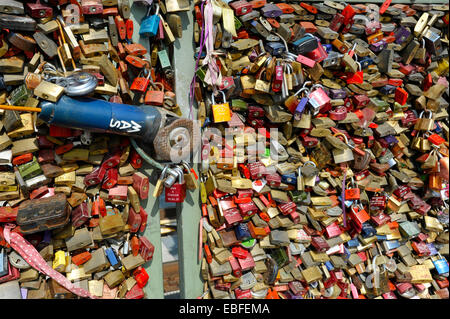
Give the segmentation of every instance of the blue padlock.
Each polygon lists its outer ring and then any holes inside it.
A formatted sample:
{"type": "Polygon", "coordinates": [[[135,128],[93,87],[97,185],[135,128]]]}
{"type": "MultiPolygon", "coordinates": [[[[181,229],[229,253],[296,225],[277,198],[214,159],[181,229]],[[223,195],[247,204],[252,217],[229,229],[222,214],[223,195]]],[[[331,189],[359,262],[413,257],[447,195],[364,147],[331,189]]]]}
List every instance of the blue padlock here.
{"type": "Polygon", "coordinates": [[[283,52],[285,52],[286,48],[285,48],[284,44],[283,44],[279,42],[267,42],[265,46],[266,51],[272,55],[273,56],[275,56],[280,57],[283,52]]]}
{"type": "Polygon", "coordinates": [[[428,243],[427,246],[430,252],[430,256],[438,255],[439,254],[438,250],[437,250],[435,245],[432,243],[428,243]]]}
{"type": "Polygon", "coordinates": [[[331,44],[324,44],[321,46],[323,46],[327,54],[332,51],[332,47],[333,48],[331,44]]]}
{"type": "Polygon", "coordinates": [[[447,261],[439,254],[440,259],[436,260],[433,260],[433,263],[439,275],[441,275],[448,276],[449,270],[449,265],[447,261]]]}
{"type": "Polygon", "coordinates": [[[356,238],[354,238],[350,240],[347,243],[348,247],[352,248],[357,247],[358,247],[360,243],[358,239],[356,238]]]}
{"type": "Polygon", "coordinates": [[[307,97],[302,97],[299,102],[295,109],[294,116],[295,120],[300,120],[303,113],[309,100],[307,97]]]}
{"type": "Polygon", "coordinates": [[[361,64],[361,68],[364,69],[368,67],[370,65],[374,64],[374,63],[373,59],[369,57],[364,57],[366,58],[360,59],[362,60],[358,62],[361,64]]]}
{"type": "Polygon", "coordinates": [[[155,14],[151,15],[149,15],[151,9],[150,5],[146,16],[141,22],[139,33],[141,36],[150,37],[155,37],[158,32],[160,22],[159,9],[159,5],[156,4],[156,9],[155,14]]]}
{"type": "Polygon", "coordinates": [[[120,267],[120,263],[115,253],[111,247],[109,247],[105,249],[105,253],[111,265],[114,269],[118,269],[120,267]]]}
{"type": "Polygon", "coordinates": [[[251,234],[248,228],[247,223],[239,223],[234,229],[237,240],[242,241],[244,241],[251,238],[251,234]]]}
{"type": "Polygon", "coordinates": [[[330,271],[334,270],[334,266],[333,265],[330,261],[326,261],[325,264],[326,267],[328,271],[330,271]]]}
{"type": "MultiPolygon", "coordinates": [[[[400,245],[399,241],[397,240],[386,240],[384,243],[385,248],[389,251],[390,251],[399,247],[400,245]]],[[[381,235],[377,235],[377,239],[380,240],[379,237],[381,235]]],[[[386,235],[385,237],[387,237],[386,235]]]]}
{"type": "Polygon", "coordinates": [[[378,241],[383,241],[387,240],[387,236],[385,235],[379,235],[377,234],[376,236],[378,241]]]}
{"type": "Polygon", "coordinates": [[[305,36],[297,40],[292,43],[294,50],[297,54],[302,54],[302,55],[308,52],[310,52],[316,49],[319,45],[317,40],[315,36],[309,33],[308,32],[305,36]]]}
{"type": "Polygon", "coordinates": [[[361,234],[363,238],[367,238],[376,235],[376,231],[373,226],[372,226],[368,223],[366,222],[362,224],[362,229],[361,234]]]}
{"type": "Polygon", "coordinates": [[[379,91],[381,91],[379,92],[385,95],[393,94],[397,87],[396,87],[392,85],[386,85],[382,87],[381,87],[379,91]]]}
{"type": "Polygon", "coordinates": [[[344,252],[343,256],[344,260],[348,260],[351,255],[351,253],[344,245],[344,252]]]}
{"type": "Polygon", "coordinates": [[[289,173],[291,174],[286,174],[281,176],[281,181],[284,183],[288,184],[297,185],[297,175],[294,173],[289,173]]]}

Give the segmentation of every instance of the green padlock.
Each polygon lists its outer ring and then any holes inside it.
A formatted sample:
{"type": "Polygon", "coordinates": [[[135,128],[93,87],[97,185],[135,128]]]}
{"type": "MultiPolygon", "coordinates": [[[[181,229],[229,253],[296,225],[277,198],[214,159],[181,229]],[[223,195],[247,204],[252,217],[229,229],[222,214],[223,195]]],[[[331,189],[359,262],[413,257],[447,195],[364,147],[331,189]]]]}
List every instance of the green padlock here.
{"type": "Polygon", "coordinates": [[[19,172],[23,179],[26,180],[30,179],[38,175],[42,174],[42,170],[35,156],[33,156],[33,160],[32,161],[18,166],[19,172]]]}
{"type": "Polygon", "coordinates": [[[9,97],[9,98],[11,105],[22,106],[24,106],[29,97],[32,96],[31,90],[27,89],[27,87],[23,84],[12,91],[9,97]]]}

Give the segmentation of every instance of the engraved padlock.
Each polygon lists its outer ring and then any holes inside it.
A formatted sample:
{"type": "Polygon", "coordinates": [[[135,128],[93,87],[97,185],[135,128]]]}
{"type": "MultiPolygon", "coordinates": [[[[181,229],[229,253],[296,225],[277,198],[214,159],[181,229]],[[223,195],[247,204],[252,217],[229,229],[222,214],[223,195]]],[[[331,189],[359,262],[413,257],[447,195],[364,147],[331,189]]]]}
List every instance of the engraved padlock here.
{"type": "Polygon", "coordinates": [[[186,184],[184,180],[184,174],[182,169],[178,167],[175,167],[174,170],[177,171],[179,177],[178,178],[178,182],[173,184],[171,187],[166,187],[165,190],[165,201],[167,202],[182,203],[184,200],[186,196],[186,184]]]}
{"type": "Polygon", "coordinates": [[[160,82],[154,82],[156,83],[151,83],[152,87],[156,88],[153,90],[148,90],[145,95],[144,103],[147,105],[151,105],[162,106],[164,102],[164,85],[160,82]]]}
{"type": "Polygon", "coordinates": [[[190,167],[190,165],[185,161],[181,161],[181,163],[185,169],[186,171],[184,174],[184,178],[186,185],[186,187],[190,190],[194,190],[198,188],[198,184],[196,180],[197,180],[196,176],[194,173],[194,169],[190,167]]]}
{"type": "MultiPolygon", "coordinates": [[[[336,148],[335,147],[332,151],[334,160],[336,164],[352,161],[354,158],[353,153],[350,147],[346,147],[344,150],[336,148]]],[[[346,145],[348,146],[349,144],[347,137],[342,133],[337,133],[333,135],[336,136],[340,135],[343,136],[346,145]]]]}
{"type": "Polygon", "coordinates": [[[160,9],[159,5],[156,4],[156,9],[155,14],[151,15],[150,16],[150,12],[153,6],[149,6],[147,14],[141,22],[139,33],[141,36],[150,37],[155,37],[158,32],[160,21],[159,11],[160,9]]]}
{"type": "Polygon", "coordinates": [[[214,122],[217,123],[223,122],[227,122],[231,120],[231,111],[229,105],[229,104],[226,100],[225,94],[223,91],[219,91],[222,95],[223,99],[223,103],[219,104],[216,104],[214,96],[214,92],[212,95],[212,105],[211,105],[213,113],[214,122]]]}

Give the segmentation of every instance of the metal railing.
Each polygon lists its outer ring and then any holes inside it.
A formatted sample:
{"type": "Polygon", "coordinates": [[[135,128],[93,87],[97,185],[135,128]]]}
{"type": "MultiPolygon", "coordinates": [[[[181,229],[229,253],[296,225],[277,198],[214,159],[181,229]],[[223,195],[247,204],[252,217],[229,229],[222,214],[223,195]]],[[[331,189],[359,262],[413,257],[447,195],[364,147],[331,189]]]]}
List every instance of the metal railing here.
{"type": "MultiPolygon", "coordinates": [[[[196,191],[188,191],[185,202],[176,205],[177,217],[178,251],[180,298],[192,299],[201,295],[203,291],[203,284],[200,274],[201,262],[198,258],[199,244],[199,226],[201,211],[198,188],[196,191]]],[[[178,13],[182,19],[183,33],[182,38],[176,38],[174,45],[174,52],[172,64],[175,72],[175,87],[177,103],[180,107],[184,117],[189,115],[189,86],[193,77],[195,64],[194,57],[195,44],[193,42],[193,16],[191,11],[178,13]]],[[[150,278],[145,290],[147,299],[164,299],[163,270],[160,225],[159,200],[154,198],[150,195],[147,201],[143,205],[150,216],[145,234],[155,247],[153,259],[145,265],[150,278]]],[[[143,7],[133,4],[131,12],[136,29],[146,12],[143,7]]],[[[421,3],[443,4],[449,0],[393,0],[391,4],[402,3],[408,4],[421,3]]],[[[135,29],[133,41],[143,44],[150,53],[150,44],[147,38],[140,38],[138,33],[135,29]]],[[[143,170],[145,174],[154,178],[156,174],[151,166],[144,164],[143,170]]],[[[368,1],[354,0],[346,0],[347,3],[383,3],[385,0],[372,0],[368,1]]],[[[197,109],[193,108],[193,119],[197,118],[197,109]]],[[[305,2],[321,2],[324,0],[305,0],[305,2]]],[[[154,183],[150,187],[150,194],[153,192],[154,183]]],[[[193,10],[193,1],[191,0],[191,7],[193,10]]],[[[197,166],[193,168],[198,172],[197,166]]]]}

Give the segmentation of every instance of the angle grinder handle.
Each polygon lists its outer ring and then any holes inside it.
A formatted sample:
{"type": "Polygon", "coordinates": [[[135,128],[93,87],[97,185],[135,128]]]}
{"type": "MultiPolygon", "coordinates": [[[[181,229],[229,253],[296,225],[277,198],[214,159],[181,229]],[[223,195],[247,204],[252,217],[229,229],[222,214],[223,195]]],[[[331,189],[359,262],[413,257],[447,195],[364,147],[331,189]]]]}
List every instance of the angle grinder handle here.
{"type": "Polygon", "coordinates": [[[157,109],[151,106],[136,106],[125,104],[114,103],[102,100],[85,97],[75,98],[64,95],[56,103],[45,101],[40,103],[41,111],[38,116],[40,119],[49,124],[76,129],[88,130],[94,132],[100,132],[124,135],[141,139],[146,143],[151,143],[155,138],[161,125],[161,114],[157,109]]]}

